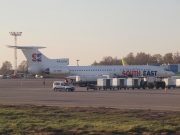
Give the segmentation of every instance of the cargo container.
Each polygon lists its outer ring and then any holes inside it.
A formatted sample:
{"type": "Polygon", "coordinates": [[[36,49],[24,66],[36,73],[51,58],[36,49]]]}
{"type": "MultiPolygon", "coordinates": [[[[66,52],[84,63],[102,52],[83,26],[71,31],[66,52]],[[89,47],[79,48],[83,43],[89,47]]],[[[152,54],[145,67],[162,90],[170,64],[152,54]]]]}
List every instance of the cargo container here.
{"type": "Polygon", "coordinates": [[[167,89],[172,88],[176,88],[176,79],[174,78],[165,78],[164,81],[166,85],[166,88],[169,88],[167,89]]]}
{"type": "Polygon", "coordinates": [[[176,88],[180,88],[180,79],[176,79],[176,88]]]}
{"type": "Polygon", "coordinates": [[[127,85],[127,79],[125,78],[113,78],[112,81],[112,87],[113,89],[117,88],[118,90],[122,88],[126,89],[127,85]]]}
{"type": "Polygon", "coordinates": [[[128,89],[131,88],[133,89],[136,88],[140,89],[140,80],[142,79],[138,78],[128,78],[127,81],[127,87],[128,89]]]}
{"type": "Polygon", "coordinates": [[[102,78],[98,78],[97,81],[97,87],[100,91],[101,88],[105,90],[106,89],[112,89],[112,79],[102,78]]]}

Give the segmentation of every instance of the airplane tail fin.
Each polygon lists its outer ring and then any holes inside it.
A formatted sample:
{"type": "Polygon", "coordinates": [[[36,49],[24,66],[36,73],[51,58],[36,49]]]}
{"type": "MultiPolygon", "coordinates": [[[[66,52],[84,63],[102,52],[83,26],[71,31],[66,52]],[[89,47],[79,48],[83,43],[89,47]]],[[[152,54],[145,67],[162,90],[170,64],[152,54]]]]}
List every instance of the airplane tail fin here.
{"type": "Polygon", "coordinates": [[[48,58],[39,51],[38,49],[46,48],[47,47],[33,46],[13,46],[7,45],[7,47],[12,48],[21,49],[27,60],[30,66],[30,67],[34,66],[38,67],[36,66],[41,67],[45,67],[58,66],[56,65],[63,66],[61,65],[65,66],[69,64],[69,60],[68,58],[56,59],[50,59],[48,58]]]}
{"type": "Polygon", "coordinates": [[[47,63],[49,59],[41,53],[38,49],[41,49],[46,47],[31,46],[12,46],[8,45],[9,48],[12,48],[21,49],[27,60],[30,66],[34,65],[35,64],[42,65],[46,63],[47,60],[47,63]]]}
{"type": "Polygon", "coordinates": [[[124,60],[126,59],[122,59],[122,65],[125,66],[129,64],[124,60]]]}

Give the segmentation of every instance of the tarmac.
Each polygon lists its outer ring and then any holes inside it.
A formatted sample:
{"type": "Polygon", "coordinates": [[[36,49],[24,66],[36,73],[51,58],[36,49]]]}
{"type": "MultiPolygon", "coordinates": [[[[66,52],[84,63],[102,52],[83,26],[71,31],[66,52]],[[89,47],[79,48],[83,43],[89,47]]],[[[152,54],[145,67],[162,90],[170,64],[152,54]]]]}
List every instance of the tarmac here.
{"type": "Polygon", "coordinates": [[[45,79],[45,86],[43,83],[43,79],[0,79],[0,104],[5,105],[38,105],[53,106],[76,107],[104,107],[109,108],[132,109],[142,109],[176,111],[180,111],[180,89],[155,89],[151,90],[147,89],[137,89],[131,90],[133,89],[120,90],[114,89],[116,90],[86,90],[86,87],[82,87],[76,86],[75,91],[71,92],[63,91],[53,91],[52,86],[53,81],[61,79],[45,79]]]}

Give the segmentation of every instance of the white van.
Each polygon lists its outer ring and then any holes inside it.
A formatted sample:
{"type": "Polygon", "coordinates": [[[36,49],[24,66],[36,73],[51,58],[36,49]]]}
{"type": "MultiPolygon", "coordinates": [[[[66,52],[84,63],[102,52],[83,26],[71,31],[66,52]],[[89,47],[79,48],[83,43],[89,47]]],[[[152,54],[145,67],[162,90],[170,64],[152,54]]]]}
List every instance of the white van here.
{"type": "Polygon", "coordinates": [[[53,84],[53,90],[55,91],[59,90],[60,91],[64,90],[69,91],[74,91],[75,90],[74,86],[66,82],[60,81],[54,81],[53,84]]]}

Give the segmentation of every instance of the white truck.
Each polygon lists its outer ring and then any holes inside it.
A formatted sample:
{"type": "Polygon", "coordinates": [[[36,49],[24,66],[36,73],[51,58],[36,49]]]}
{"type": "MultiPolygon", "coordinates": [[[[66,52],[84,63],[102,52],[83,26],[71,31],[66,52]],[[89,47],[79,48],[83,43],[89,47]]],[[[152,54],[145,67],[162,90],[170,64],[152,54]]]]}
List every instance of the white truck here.
{"type": "Polygon", "coordinates": [[[56,91],[63,91],[61,90],[70,91],[74,91],[75,90],[74,86],[66,82],[60,81],[54,81],[53,84],[53,90],[56,91]]]}

